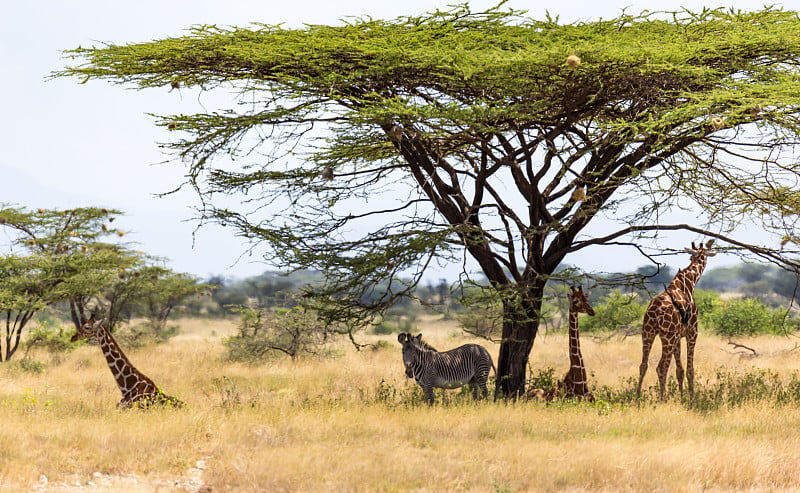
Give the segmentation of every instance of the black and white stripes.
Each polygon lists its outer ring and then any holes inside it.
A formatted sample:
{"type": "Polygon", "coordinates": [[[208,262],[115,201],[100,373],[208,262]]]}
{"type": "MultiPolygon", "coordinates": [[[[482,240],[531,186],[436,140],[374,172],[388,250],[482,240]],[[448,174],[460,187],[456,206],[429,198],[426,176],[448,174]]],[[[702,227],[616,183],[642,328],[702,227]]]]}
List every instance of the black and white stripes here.
{"type": "Polygon", "coordinates": [[[474,344],[467,344],[448,351],[440,352],[422,340],[420,334],[413,336],[409,333],[402,333],[398,335],[398,340],[402,345],[403,360],[407,377],[415,379],[422,389],[429,404],[434,402],[433,388],[456,388],[471,384],[473,391],[473,396],[476,400],[488,396],[487,382],[490,370],[496,370],[490,354],[484,347],[474,344]]]}

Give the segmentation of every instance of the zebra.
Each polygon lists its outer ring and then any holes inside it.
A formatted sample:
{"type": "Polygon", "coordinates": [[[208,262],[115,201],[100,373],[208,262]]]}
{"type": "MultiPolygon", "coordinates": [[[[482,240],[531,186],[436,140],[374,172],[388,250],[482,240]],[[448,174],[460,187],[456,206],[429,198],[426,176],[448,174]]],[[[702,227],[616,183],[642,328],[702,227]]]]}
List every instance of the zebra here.
{"type": "Polygon", "coordinates": [[[496,371],[491,355],[484,347],[476,344],[467,344],[448,351],[440,352],[422,340],[422,334],[413,337],[410,333],[400,333],[397,340],[402,344],[402,353],[406,376],[415,379],[422,389],[429,404],[433,404],[434,398],[433,387],[451,389],[468,385],[472,386],[474,399],[486,398],[488,394],[487,383],[490,370],[496,371]]]}

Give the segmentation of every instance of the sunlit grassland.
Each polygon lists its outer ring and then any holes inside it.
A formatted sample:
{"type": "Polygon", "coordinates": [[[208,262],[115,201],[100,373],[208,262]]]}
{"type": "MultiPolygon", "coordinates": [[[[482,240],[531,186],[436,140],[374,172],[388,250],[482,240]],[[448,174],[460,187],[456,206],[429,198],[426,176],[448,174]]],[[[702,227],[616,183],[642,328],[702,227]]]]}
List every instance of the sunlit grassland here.
{"type": "MultiPolygon", "coordinates": [[[[343,340],[332,358],[292,361],[285,357],[257,367],[225,362],[220,337],[231,332],[231,322],[181,321],[182,332],[169,343],[128,351],[131,361],[169,393],[187,402],[186,410],[118,411],[119,393],[98,347],[85,346],[55,358],[43,352],[33,355],[47,364],[43,373],[24,372],[16,363],[0,366],[0,490],[66,491],[103,488],[98,478],[104,479],[107,490],[168,491],[172,490],[251,491],[693,491],[774,491],[800,488],[800,407],[794,399],[784,403],[760,394],[739,404],[697,409],[675,396],[663,404],[648,398],[641,405],[620,397],[639,373],[640,337],[582,338],[583,352],[594,386],[610,388],[597,403],[473,403],[466,393],[438,391],[434,407],[425,405],[415,383],[404,377],[396,336],[362,336],[368,342],[387,341],[389,345],[357,351],[343,340]]],[[[766,337],[736,340],[759,351],[758,358],[742,357],[724,339],[702,334],[697,351],[698,388],[704,392],[715,384],[718,374],[764,376],[762,369],[789,383],[800,367],[794,338],[766,337]]],[[[531,373],[552,366],[559,376],[568,366],[565,335],[540,334],[531,357],[531,373]]],[[[467,342],[451,323],[421,322],[418,327],[432,344],[443,350],[467,342]]],[[[655,386],[655,366],[661,347],[655,346],[646,385],[655,386]]],[[[496,358],[498,346],[483,342],[496,358]]]]}

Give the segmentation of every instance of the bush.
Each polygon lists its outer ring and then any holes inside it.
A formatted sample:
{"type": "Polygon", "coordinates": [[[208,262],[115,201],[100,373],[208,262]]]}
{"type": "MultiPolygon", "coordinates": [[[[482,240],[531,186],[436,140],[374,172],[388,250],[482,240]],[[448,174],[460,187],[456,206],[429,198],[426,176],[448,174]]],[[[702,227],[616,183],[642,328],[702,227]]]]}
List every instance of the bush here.
{"type": "Polygon", "coordinates": [[[593,307],[596,314],[594,317],[589,317],[581,318],[580,326],[581,330],[587,332],[610,331],[614,331],[627,326],[641,326],[641,322],[645,312],[646,308],[645,304],[640,303],[637,295],[633,293],[622,293],[618,290],[614,290],[605,297],[603,302],[593,307]]]}
{"type": "Polygon", "coordinates": [[[222,341],[228,350],[227,355],[228,360],[259,363],[277,354],[283,353],[294,359],[302,355],[320,355],[325,345],[332,341],[336,333],[335,328],[324,324],[315,313],[300,307],[268,309],[239,308],[240,322],[239,333],[222,341]]]}
{"type": "Polygon", "coordinates": [[[415,326],[413,322],[414,317],[399,317],[395,323],[389,320],[382,320],[381,322],[374,326],[372,330],[375,335],[388,335],[394,333],[407,332],[411,332],[415,331],[415,326]]]}
{"type": "Polygon", "coordinates": [[[31,330],[28,337],[25,341],[25,356],[27,357],[31,350],[36,347],[41,347],[46,349],[49,353],[53,354],[65,352],[71,349],[73,345],[70,341],[71,333],[65,334],[63,328],[56,331],[49,328],[40,322],[41,324],[31,330]]]}
{"type": "Polygon", "coordinates": [[[797,321],[788,319],[784,310],[770,308],[761,301],[755,298],[746,298],[733,300],[723,304],[723,306],[712,311],[707,318],[710,327],[716,334],[729,336],[766,334],[780,334],[797,329],[797,321]]]}

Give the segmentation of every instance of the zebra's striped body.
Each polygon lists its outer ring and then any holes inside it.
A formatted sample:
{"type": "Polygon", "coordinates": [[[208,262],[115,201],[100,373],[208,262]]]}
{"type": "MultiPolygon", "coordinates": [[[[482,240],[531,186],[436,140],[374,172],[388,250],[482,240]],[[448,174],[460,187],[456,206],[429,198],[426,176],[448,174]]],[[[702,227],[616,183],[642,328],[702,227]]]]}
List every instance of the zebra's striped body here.
{"type": "Polygon", "coordinates": [[[473,397],[477,399],[486,397],[488,393],[487,382],[490,370],[496,370],[489,352],[480,345],[472,344],[467,344],[448,351],[440,352],[423,341],[420,334],[413,336],[409,333],[402,333],[398,335],[398,340],[402,345],[403,360],[407,377],[415,379],[422,389],[429,403],[434,403],[434,395],[433,388],[456,388],[471,384],[473,391],[473,397]]]}

